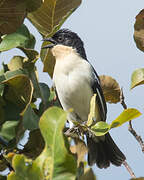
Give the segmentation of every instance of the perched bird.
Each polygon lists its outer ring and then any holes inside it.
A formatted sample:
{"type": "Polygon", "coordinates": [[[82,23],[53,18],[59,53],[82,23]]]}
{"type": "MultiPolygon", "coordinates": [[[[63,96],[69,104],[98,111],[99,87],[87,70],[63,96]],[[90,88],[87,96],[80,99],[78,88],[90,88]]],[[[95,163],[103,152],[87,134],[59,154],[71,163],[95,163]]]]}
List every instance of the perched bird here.
{"type": "MultiPolygon", "coordinates": [[[[96,72],[92,66],[88,61],[85,51],[83,42],[77,34],[67,29],[62,29],[57,32],[50,38],[44,39],[44,41],[48,41],[52,43],[43,48],[50,48],[52,53],[56,60],[56,64],[55,64],[53,77],[54,83],[58,97],[62,106],[64,110],[69,110],[71,107],[74,111],[69,114],[68,119],[70,121],[78,121],[81,123],[87,122],[90,108],[90,101],[92,96],[96,93],[96,122],[101,121],[106,121],[107,108],[100,82],[99,77],[96,72]]],[[[88,159],[88,164],[92,166],[95,162],[99,168],[105,168],[109,167],[110,163],[111,163],[117,166],[120,166],[126,158],[124,154],[120,150],[114,142],[109,133],[104,136],[100,137],[92,136],[87,133],[88,159]]]]}

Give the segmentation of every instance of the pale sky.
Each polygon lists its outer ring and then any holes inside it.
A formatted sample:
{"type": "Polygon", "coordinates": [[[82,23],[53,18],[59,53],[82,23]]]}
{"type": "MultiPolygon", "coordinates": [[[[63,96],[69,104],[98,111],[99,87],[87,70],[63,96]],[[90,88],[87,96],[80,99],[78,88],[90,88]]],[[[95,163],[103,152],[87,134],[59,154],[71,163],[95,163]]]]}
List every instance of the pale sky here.
{"type": "MultiPolygon", "coordinates": [[[[131,75],[134,70],[138,68],[143,68],[144,60],[144,53],[137,49],[133,39],[133,33],[134,29],[133,26],[135,21],[135,17],[143,7],[143,1],[129,0],[125,1],[125,0],[118,1],[112,0],[107,1],[103,0],[99,1],[95,1],[89,0],[90,1],[83,0],[81,5],[67,20],[62,27],[68,28],[78,33],[84,42],[87,55],[88,59],[97,71],[99,75],[105,74],[111,76],[116,79],[124,90],[125,97],[128,107],[132,108],[136,108],[142,112],[140,113],[144,113],[144,86],[140,86],[130,91],[130,83],[131,75]]],[[[143,166],[144,162],[144,156],[139,145],[136,141],[128,131],[127,128],[129,123],[127,123],[121,127],[111,130],[110,133],[115,141],[119,147],[127,157],[127,161],[133,170],[137,177],[144,176],[143,166]]],[[[130,179],[130,176],[126,170],[124,166],[118,167],[114,167],[112,164],[111,167],[107,169],[99,169],[94,165],[94,170],[98,180],[126,180],[130,179]]],[[[107,121],[110,122],[116,118],[123,110],[123,109],[119,103],[112,105],[108,105],[108,116],[107,121]]],[[[144,119],[142,114],[141,118],[138,118],[133,121],[133,126],[136,130],[139,135],[144,139],[144,119]]],[[[25,23],[33,35],[35,35],[37,43],[36,44],[36,49],[39,53],[42,42],[41,40],[42,38],[36,30],[30,24],[26,19],[25,23]]],[[[47,83],[50,85],[52,84],[47,74],[42,72],[42,63],[38,59],[37,66],[39,73],[39,78],[41,82],[47,83]]],[[[13,49],[0,55],[1,61],[8,62],[13,55],[23,55],[19,50],[13,49]]]]}

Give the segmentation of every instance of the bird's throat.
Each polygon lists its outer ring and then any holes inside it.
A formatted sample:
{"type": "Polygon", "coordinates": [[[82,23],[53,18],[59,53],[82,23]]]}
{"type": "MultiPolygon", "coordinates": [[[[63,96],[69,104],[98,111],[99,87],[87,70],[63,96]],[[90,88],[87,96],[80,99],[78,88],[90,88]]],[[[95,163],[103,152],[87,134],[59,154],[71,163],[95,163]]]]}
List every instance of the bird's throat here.
{"type": "Polygon", "coordinates": [[[51,49],[53,56],[57,59],[55,60],[59,60],[62,59],[60,60],[64,59],[64,58],[72,53],[74,53],[74,51],[77,51],[71,47],[66,46],[62,45],[57,45],[55,46],[51,49]]]}

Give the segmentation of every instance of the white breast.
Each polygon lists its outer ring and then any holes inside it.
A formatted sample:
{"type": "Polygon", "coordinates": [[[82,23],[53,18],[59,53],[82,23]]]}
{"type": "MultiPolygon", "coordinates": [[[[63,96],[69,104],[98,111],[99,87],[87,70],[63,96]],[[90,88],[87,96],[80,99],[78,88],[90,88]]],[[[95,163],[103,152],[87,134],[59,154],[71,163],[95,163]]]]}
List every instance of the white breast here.
{"type": "Polygon", "coordinates": [[[90,84],[91,78],[91,67],[89,63],[81,58],[78,54],[72,53],[71,54],[67,56],[62,59],[57,59],[56,62],[53,79],[55,84],[58,96],[61,103],[65,111],[73,107],[74,113],[71,114],[71,118],[76,118],[75,113],[79,116],[82,121],[87,121],[87,119],[89,112],[90,100],[93,94],[92,91],[90,84]]]}

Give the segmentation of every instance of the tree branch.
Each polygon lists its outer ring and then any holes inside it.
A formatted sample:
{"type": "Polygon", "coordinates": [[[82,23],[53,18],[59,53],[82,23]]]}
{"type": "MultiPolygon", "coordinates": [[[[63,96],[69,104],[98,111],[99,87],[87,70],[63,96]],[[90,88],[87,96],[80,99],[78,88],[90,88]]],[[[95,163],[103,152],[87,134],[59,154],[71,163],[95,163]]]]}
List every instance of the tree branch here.
{"type": "Polygon", "coordinates": [[[144,152],[144,143],[141,137],[142,136],[137,135],[136,131],[133,129],[131,121],[130,120],[128,129],[131,133],[136,139],[139,143],[141,147],[143,154],[144,152]]]}
{"type": "Polygon", "coordinates": [[[136,177],[134,173],[131,168],[125,160],[123,163],[123,164],[131,176],[132,178],[136,178],[136,177]]]}
{"type": "MultiPolygon", "coordinates": [[[[139,136],[133,128],[132,126],[132,122],[130,121],[129,120],[129,125],[128,129],[131,134],[133,135],[140,145],[143,153],[144,153],[144,143],[141,137],[142,136],[139,136]]],[[[123,91],[121,88],[120,97],[120,102],[124,109],[127,109],[127,106],[124,100],[124,96],[123,91]]]]}

